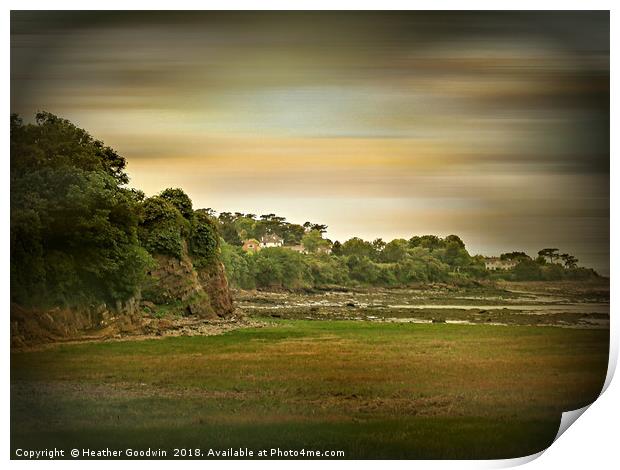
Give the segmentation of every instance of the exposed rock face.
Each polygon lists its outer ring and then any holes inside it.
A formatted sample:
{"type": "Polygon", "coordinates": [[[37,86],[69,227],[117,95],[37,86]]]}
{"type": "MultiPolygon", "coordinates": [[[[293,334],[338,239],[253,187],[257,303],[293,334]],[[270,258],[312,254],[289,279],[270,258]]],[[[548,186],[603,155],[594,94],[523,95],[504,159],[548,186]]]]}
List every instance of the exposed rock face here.
{"type": "Polygon", "coordinates": [[[189,255],[185,254],[181,259],[163,255],[155,255],[157,265],[149,274],[149,281],[143,292],[144,299],[133,298],[126,302],[110,306],[104,304],[73,308],[59,308],[47,309],[25,308],[15,304],[11,304],[11,347],[18,348],[76,338],[89,338],[110,337],[118,334],[133,333],[142,328],[144,311],[156,312],[160,308],[174,307],[175,312],[206,319],[228,318],[232,316],[234,309],[223,264],[215,258],[208,266],[196,270],[189,255]]]}
{"type": "Polygon", "coordinates": [[[143,297],[157,304],[165,304],[177,301],[186,302],[202,293],[203,289],[199,282],[197,274],[190,258],[186,256],[180,259],[164,255],[155,255],[156,267],[148,273],[149,277],[148,284],[143,293],[143,297]]]}
{"type": "Polygon", "coordinates": [[[207,268],[203,268],[198,271],[199,281],[209,298],[210,304],[213,309],[219,317],[226,317],[232,314],[234,310],[233,302],[226,275],[224,266],[221,261],[217,261],[212,265],[207,268]]]}
{"type": "Polygon", "coordinates": [[[185,315],[193,315],[205,318],[224,318],[229,316],[233,311],[232,299],[223,265],[219,260],[215,259],[207,266],[197,270],[194,266],[190,257],[185,254],[179,259],[164,255],[156,255],[157,267],[149,273],[150,281],[148,288],[144,292],[144,297],[156,305],[173,304],[183,309],[185,315]]]}
{"type": "Polygon", "coordinates": [[[90,335],[97,337],[131,332],[137,329],[141,324],[142,315],[139,309],[139,299],[131,299],[125,303],[120,303],[113,308],[104,305],[76,308],[58,308],[49,309],[25,308],[15,304],[11,304],[11,347],[20,347],[59,341],[79,336],[90,335]]]}
{"type": "Polygon", "coordinates": [[[234,311],[232,299],[223,265],[216,255],[209,261],[203,260],[198,269],[188,253],[187,243],[185,241],[181,258],[159,254],[153,255],[157,265],[148,273],[148,280],[144,286],[140,297],[133,298],[124,303],[118,302],[114,305],[94,305],[81,307],[44,309],[24,308],[18,305],[11,305],[11,343],[13,347],[21,347],[87,336],[99,337],[132,332],[142,327],[143,313],[173,313],[207,319],[230,318],[234,311]]]}

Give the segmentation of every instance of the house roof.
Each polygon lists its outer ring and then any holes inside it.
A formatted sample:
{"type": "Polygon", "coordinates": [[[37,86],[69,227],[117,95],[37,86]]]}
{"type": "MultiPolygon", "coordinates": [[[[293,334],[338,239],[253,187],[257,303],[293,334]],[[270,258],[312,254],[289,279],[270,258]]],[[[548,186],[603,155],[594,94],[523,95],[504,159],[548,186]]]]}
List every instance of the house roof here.
{"type": "Polygon", "coordinates": [[[265,234],[260,240],[264,243],[271,243],[280,242],[284,239],[275,234],[265,234]]]}
{"type": "Polygon", "coordinates": [[[250,243],[253,243],[258,245],[259,244],[258,240],[254,239],[249,239],[244,241],[244,245],[246,245],[250,243]]]}

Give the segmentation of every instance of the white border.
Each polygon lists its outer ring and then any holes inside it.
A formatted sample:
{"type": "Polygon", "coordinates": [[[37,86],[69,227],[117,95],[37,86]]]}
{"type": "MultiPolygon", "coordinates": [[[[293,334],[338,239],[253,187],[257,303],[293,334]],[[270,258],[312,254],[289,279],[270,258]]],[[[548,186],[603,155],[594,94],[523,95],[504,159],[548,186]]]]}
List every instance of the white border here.
{"type": "MultiPolygon", "coordinates": [[[[343,10],[347,9],[368,10],[449,10],[453,9],[538,10],[611,10],[611,128],[618,128],[617,110],[618,96],[617,63],[618,24],[612,1],[537,1],[531,0],[511,1],[461,1],[421,2],[384,0],[380,2],[364,0],[352,2],[317,0],[282,0],[207,2],[178,0],[174,2],[155,0],[148,1],[114,0],[86,3],[75,0],[45,1],[37,0],[8,1],[0,21],[4,33],[3,62],[8,66],[2,77],[4,119],[8,120],[10,112],[10,25],[10,10],[73,10],[145,9],[176,10],[208,9],[215,10],[343,10]]],[[[620,333],[615,317],[617,309],[612,301],[611,326],[610,363],[604,393],[583,415],[576,426],[572,426],[549,448],[540,454],[519,459],[487,461],[323,461],[193,461],[183,461],[183,465],[195,468],[251,466],[262,469],[284,468],[293,465],[297,468],[308,469],[319,466],[362,469],[386,464],[402,468],[472,468],[495,468],[519,465],[529,462],[528,468],[546,468],[550,466],[581,470],[586,466],[597,468],[614,467],[613,463],[618,461],[616,421],[620,414],[620,387],[617,380],[611,381],[616,366],[620,333]]],[[[0,210],[6,225],[1,235],[4,248],[2,255],[2,296],[7,308],[2,326],[2,341],[4,353],[0,359],[4,374],[1,405],[3,421],[1,426],[2,458],[8,461],[10,457],[9,434],[10,430],[9,415],[9,328],[8,315],[10,271],[9,262],[9,125],[5,120],[2,145],[2,174],[4,180],[0,210]]],[[[615,274],[618,257],[618,217],[611,212],[611,260],[610,273],[613,299],[619,290],[615,274]]],[[[619,189],[612,183],[617,182],[618,172],[617,163],[611,158],[611,207],[617,207],[619,189]]],[[[149,461],[146,465],[155,469],[163,469],[181,462],[149,461]]],[[[110,461],[90,461],[87,465],[96,468],[108,468],[110,461]]],[[[84,461],[61,461],[63,466],[77,468],[85,465],[84,461]]],[[[11,468],[23,468],[32,464],[26,461],[10,461],[11,468]]],[[[617,146],[612,132],[611,155],[617,155],[617,146]]],[[[58,465],[58,461],[39,461],[36,465],[58,465]]],[[[130,467],[134,462],[114,462],[115,466],[130,467]]]]}

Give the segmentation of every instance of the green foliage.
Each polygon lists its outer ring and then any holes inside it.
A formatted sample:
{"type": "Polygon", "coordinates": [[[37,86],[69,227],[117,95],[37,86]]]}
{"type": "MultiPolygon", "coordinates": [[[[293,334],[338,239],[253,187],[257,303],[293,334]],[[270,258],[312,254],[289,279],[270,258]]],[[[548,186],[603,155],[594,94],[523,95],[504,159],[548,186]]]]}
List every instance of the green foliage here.
{"type": "Polygon", "coordinates": [[[273,287],[296,288],[307,287],[311,286],[311,279],[309,267],[305,263],[302,254],[283,248],[267,248],[262,250],[255,255],[250,257],[253,263],[253,271],[256,281],[257,287],[273,287]]]}
{"type": "Polygon", "coordinates": [[[329,247],[329,241],[322,238],[322,234],[317,230],[311,230],[304,235],[301,241],[306,251],[310,253],[316,253],[320,248],[324,248],[329,247]]]}
{"type": "Polygon", "coordinates": [[[224,223],[220,223],[218,228],[221,236],[226,242],[232,245],[238,246],[242,246],[243,242],[240,237],[233,223],[229,222],[224,223]]]}
{"type": "Polygon", "coordinates": [[[362,284],[376,284],[379,277],[378,269],[377,265],[366,256],[362,256],[354,254],[347,257],[346,263],[349,270],[349,275],[350,279],[362,284]]]}
{"type": "Polygon", "coordinates": [[[142,205],[142,219],[139,230],[140,240],[142,244],[150,253],[169,255],[180,259],[183,253],[185,238],[189,233],[189,223],[172,203],[160,196],[155,196],[145,200],[142,205]]]}
{"type": "Polygon", "coordinates": [[[229,283],[234,287],[245,289],[252,289],[256,287],[256,283],[252,269],[251,260],[252,256],[243,252],[240,247],[233,246],[223,242],[221,246],[221,260],[224,265],[229,283]]]}
{"type": "MultiPolygon", "coordinates": [[[[416,236],[409,240],[396,239],[386,243],[378,238],[371,243],[356,237],[341,243],[337,241],[332,245],[331,255],[318,254],[318,247],[328,243],[318,230],[309,230],[301,240],[309,253],[304,256],[281,247],[274,252],[264,250],[253,256],[227,244],[224,257],[224,262],[231,284],[240,288],[276,287],[377,286],[404,286],[417,283],[436,282],[460,282],[486,278],[516,280],[539,280],[588,279],[597,275],[593,271],[566,265],[577,261],[570,255],[561,255],[564,265],[533,261],[523,252],[504,253],[503,259],[515,259],[521,262],[513,269],[490,272],[486,269],[484,256],[471,256],[458,236],[450,235],[442,239],[434,235],[416,236]],[[286,255],[287,250],[291,256],[286,255]]],[[[276,220],[274,214],[267,214],[260,222],[276,220]]],[[[241,216],[236,222],[244,220],[241,216]]],[[[246,219],[243,223],[250,226],[246,219]]]]}
{"type": "Polygon", "coordinates": [[[434,235],[425,235],[421,236],[416,236],[412,237],[409,241],[410,247],[414,248],[418,247],[425,248],[431,251],[441,248],[445,248],[445,242],[440,238],[434,235]]]}
{"type": "Polygon", "coordinates": [[[500,255],[500,259],[503,260],[517,260],[530,259],[532,258],[525,253],[520,251],[514,251],[512,252],[504,253],[500,255]]]}
{"type": "Polygon", "coordinates": [[[527,280],[538,280],[542,279],[542,271],[540,265],[534,261],[525,259],[515,266],[514,271],[514,279],[522,281],[527,280]]]}
{"type": "Polygon", "coordinates": [[[563,279],[564,275],[564,270],[562,266],[554,263],[551,263],[541,268],[540,267],[541,273],[541,277],[543,280],[554,281],[563,279]]]}
{"type": "Polygon", "coordinates": [[[282,236],[285,245],[297,245],[304,242],[302,240],[305,234],[305,230],[303,226],[296,224],[287,224],[284,229],[280,231],[280,236],[282,236]]]}
{"type": "Polygon", "coordinates": [[[35,124],[25,124],[15,115],[11,119],[11,300],[19,303],[31,305],[71,305],[101,302],[113,304],[128,299],[138,291],[146,269],[153,260],[139,244],[137,235],[139,194],[121,186],[129,180],[124,172],[125,160],[115,152],[69,122],[47,113],[37,113],[35,124]]]}
{"type": "Polygon", "coordinates": [[[189,252],[193,260],[193,264],[197,267],[202,267],[212,263],[217,255],[219,247],[219,238],[216,225],[210,217],[202,212],[194,212],[192,217],[189,244],[189,252]]]}
{"type": "Polygon", "coordinates": [[[284,248],[265,248],[254,254],[244,252],[239,248],[223,242],[222,247],[222,259],[229,281],[233,286],[246,289],[257,288],[276,287],[293,289],[297,288],[308,287],[312,285],[312,276],[304,255],[284,248]]]}
{"type": "Polygon", "coordinates": [[[465,244],[462,240],[461,238],[456,235],[449,235],[444,238],[444,243],[448,244],[452,244],[452,243],[456,244],[460,248],[464,249],[465,248],[465,244]]]}
{"type": "Polygon", "coordinates": [[[576,268],[579,260],[574,256],[566,253],[560,255],[560,257],[564,263],[565,268],[576,268]]]}
{"type": "Polygon", "coordinates": [[[549,261],[549,262],[554,264],[555,260],[559,258],[559,250],[556,248],[544,248],[538,252],[538,256],[544,259],[549,261]]]}
{"type": "Polygon", "coordinates": [[[194,213],[191,200],[187,194],[181,189],[177,188],[167,188],[158,195],[163,199],[171,203],[181,214],[185,219],[190,220],[192,219],[194,213]]]}
{"type": "Polygon", "coordinates": [[[15,114],[11,115],[11,172],[12,176],[22,175],[35,169],[50,168],[73,168],[80,169],[86,172],[101,172],[113,178],[116,183],[120,185],[128,183],[128,178],[125,172],[126,161],[110,147],[106,146],[100,141],[94,139],[84,130],[77,127],[67,120],[46,112],[38,112],[35,117],[35,125],[24,125],[22,119],[15,114]]]}
{"type": "Polygon", "coordinates": [[[461,244],[456,241],[450,241],[445,244],[445,247],[436,251],[436,256],[439,256],[441,260],[453,268],[453,271],[460,271],[460,269],[468,267],[471,263],[471,258],[468,252],[461,244]]]}
{"type": "Polygon", "coordinates": [[[449,267],[431,253],[428,248],[417,247],[408,251],[408,255],[395,267],[397,278],[401,283],[406,284],[414,282],[437,282],[446,280],[448,276],[449,267]]]}
{"type": "Polygon", "coordinates": [[[229,244],[241,246],[244,240],[252,238],[260,240],[266,234],[275,234],[284,240],[284,244],[289,246],[301,244],[306,230],[316,230],[322,235],[328,226],[307,222],[303,225],[295,224],[287,222],[285,218],[277,216],[274,214],[267,214],[261,215],[258,219],[255,214],[245,214],[238,212],[234,213],[226,212],[221,212],[216,219],[219,232],[223,239],[229,244]]]}
{"type": "Polygon", "coordinates": [[[348,240],[342,244],[340,251],[342,255],[351,256],[366,257],[370,258],[370,257],[374,256],[375,252],[373,245],[369,242],[357,237],[355,237],[348,240]]]}
{"type": "Polygon", "coordinates": [[[308,255],[304,259],[309,268],[313,285],[317,287],[338,286],[345,286],[350,284],[348,267],[344,258],[335,256],[325,255],[316,255],[318,256],[308,255]]]}
{"type": "MultiPolygon", "coordinates": [[[[384,244],[384,248],[382,249],[380,258],[385,262],[391,263],[395,263],[403,260],[407,253],[409,246],[407,240],[401,239],[395,239],[386,244],[384,244]]],[[[376,241],[372,243],[376,248],[377,244],[376,241]]]]}

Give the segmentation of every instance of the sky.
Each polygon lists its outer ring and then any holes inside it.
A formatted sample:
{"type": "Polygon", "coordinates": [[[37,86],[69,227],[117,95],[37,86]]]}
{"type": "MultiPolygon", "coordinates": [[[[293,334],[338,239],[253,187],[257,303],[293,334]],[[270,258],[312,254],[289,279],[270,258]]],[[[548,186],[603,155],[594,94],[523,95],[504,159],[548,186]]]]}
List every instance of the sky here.
{"type": "Polygon", "coordinates": [[[582,264],[609,274],[609,12],[15,12],[11,13],[11,110],[29,121],[39,109],[67,118],[126,157],[132,186],[152,195],[168,187],[183,187],[198,208],[260,214],[276,213],[295,223],[311,222],[328,224],[327,237],[343,241],[355,235],[368,240],[402,238],[425,234],[459,234],[472,254],[494,255],[515,250],[535,255],[541,248],[554,247],[577,256],[582,264]]]}

